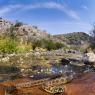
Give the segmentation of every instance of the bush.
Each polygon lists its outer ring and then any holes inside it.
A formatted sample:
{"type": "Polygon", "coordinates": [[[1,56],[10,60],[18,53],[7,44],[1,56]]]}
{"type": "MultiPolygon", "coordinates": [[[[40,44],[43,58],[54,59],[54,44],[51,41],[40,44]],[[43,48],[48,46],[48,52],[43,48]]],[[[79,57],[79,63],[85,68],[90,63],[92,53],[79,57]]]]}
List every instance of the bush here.
{"type": "Polygon", "coordinates": [[[59,49],[65,46],[64,44],[57,42],[55,43],[56,49],[59,49]]]}
{"type": "Polygon", "coordinates": [[[13,52],[17,53],[21,53],[29,51],[32,49],[32,44],[31,43],[25,44],[20,44],[17,40],[13,40],[12,38],[7,37],[5,38],[1,38],[0,41],[0,52],[5,53],[13,53],[13,52]]]}
{"type": "Polygon", "coordinates": [[[50,50],[48,51],[58,49],[63,47],[65,46],[61,43],[56,42],[56,43],[51,40],[47,40],[44,39],[35,41],[32,42],[33,46],[33,51],[36,47],[40,47],[48,50],[50,50]]]}
{"type": "Polygon", "coordinates": [[[55,49],[56,49],[55,43],[51,40],[43,40],[44,46],[46,49],[50,51],[50,50],[55,49]]]}
{"type": "Polygon", "coordinates": [[[32,49],[32,45],[30,44],[22,44],[17,46],[17,51],[18,53],[22,53],[30,51],[32,49]]]}
{"type": "Polygon", "coordinates": [[[11,38],[1,38],[0,41],[0,52],[7,53],[17,52],[17,42],[14,40],[9,39],[11,38]]]}

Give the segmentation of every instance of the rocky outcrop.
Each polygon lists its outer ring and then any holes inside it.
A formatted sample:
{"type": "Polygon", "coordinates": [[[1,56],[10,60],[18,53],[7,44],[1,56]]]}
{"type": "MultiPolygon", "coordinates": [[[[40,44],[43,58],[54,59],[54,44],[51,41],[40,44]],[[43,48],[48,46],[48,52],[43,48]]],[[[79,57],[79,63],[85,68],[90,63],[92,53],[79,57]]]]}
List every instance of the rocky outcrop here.
{"type": "Polygon", "coordinates": [[[1,18],[0,19],[0,34],[1,36],[7,33],[10,33],[10,28],[13,28],[14,27],[13,33],[15,34],[18,39],[20,39],[20,41],[27,41],[35,39],[37,40],[44,39],[45,37],[45,39],[50,37],[50,33],[49,35],[46,31],[41,30],[36,26],[34,26],[22,23],[23,22],[13,22],[6,20],[5,20],[1,18]]]}

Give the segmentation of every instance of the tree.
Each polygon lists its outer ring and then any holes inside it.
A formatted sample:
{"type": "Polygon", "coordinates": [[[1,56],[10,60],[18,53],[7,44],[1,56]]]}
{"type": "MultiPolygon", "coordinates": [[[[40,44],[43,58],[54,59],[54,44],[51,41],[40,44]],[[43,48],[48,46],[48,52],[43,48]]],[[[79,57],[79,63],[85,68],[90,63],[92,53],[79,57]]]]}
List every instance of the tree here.
{"type": "Polygon", "coordinates": [[[95,24],[93,24],[93,28],[91,32],[91,38],[92,36],[91,44],[91,48],[95,48],[95,24]]]}
{"type": "Polygon", "coordinates": [[[56,49],[55,43],[51,40],[44,40],[44,44],[46,49],[50,51],[50,50],[55,49],[56,49]]]}
{"type": "Polygon", "coordinates": [[[23,25],[23,23],[18,21],[17,20],[15,25],[13,26],[18,27],[19,27],[23,25]]]}
{"type": "Polygon", "coordinates": [[[31,42],[33,43],[32,44],[32,45],[34,51],[36,47],[41,47],[41,41],[39,40],[35,40],[31,42]]]}

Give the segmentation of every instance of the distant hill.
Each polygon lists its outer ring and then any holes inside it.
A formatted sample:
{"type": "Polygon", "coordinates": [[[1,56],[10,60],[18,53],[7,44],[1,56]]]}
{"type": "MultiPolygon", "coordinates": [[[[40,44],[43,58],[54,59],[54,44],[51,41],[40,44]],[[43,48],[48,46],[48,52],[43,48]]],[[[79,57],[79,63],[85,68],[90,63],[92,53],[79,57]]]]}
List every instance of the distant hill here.
{"type": "Polygon", "coordinates": [[[91,36],[90,37],[87,33],[81,32],[74,32],[72,33],[62,34],[58,35],[54,35],[54,37],[59,39],[64,42],[70,45],[81,45],[86,43],[90,43],[88,42],[92,39],[91,36]]]}

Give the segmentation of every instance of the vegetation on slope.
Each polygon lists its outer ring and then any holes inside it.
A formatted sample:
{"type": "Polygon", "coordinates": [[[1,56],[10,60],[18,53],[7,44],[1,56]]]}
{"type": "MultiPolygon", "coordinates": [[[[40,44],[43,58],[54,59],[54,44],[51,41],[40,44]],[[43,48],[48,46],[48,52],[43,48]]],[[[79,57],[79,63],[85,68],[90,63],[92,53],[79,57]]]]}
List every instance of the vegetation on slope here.
{"type": "Polygon", "coordinates": [[[69,33],[61,35],[55,35],[55,37],[57,37],[62,40],[66,42],[67,44],[74,45],[81,45],[82,43],[89,42],[89,41],[91,38],[89,35],[83,32],[72,32],[74,33],[69,33]]]}
{"type": "Polygon", "coordinates": [[[49,40],[43,39],[41,40],[39,40],[32,42],[33,48],[34,49],[37,47],[39,47],[49,50],[49,51],[55,49],[53,50],[58,49],[64,47],[64,44],[57,42],[53,42],[50,38],[49,40]]]}
{"type": "Polygon", "coordinates": [[[79,49],[80,45],[84,46],[82,45],[86,43],[88,44],[90,39],[92,38],[87,34],[82,32],[77,32],[65,34],[57,35],[53,36],[40,30],[36,27],[29,26],[25,24],[24,24],[21,22],[17,22],[14,24],[10,25],[10,27],[8,27],[8,28],[4,30],[4,29],[0,31],[0,52],[6,53],[10,53],[14,52],[18,53],[19,52],[26,52],[31,50],[35,50],[37,48],[41,48],[51,51],[49,50],[54,50],[62,48],[66,48],[79,49]]]}
{"type": "Polygon", "coordinates": [[[64,46],[62,43],[58,42],[54,41],[56,42],[52,41],[52,39],[50,38],[46,39],[42,39],[36,40],[36,38],[32,40],[33,39],[24,41],[21,42],[21,41],[18,37],[17,33],[15,33],[19,31],[16,29],[22,25],[22,23],[16,23],[16,24],[11,26],[11,27],[6,30],[8,32],[3,33],[5,34],[1,36],[0,41],[0,52],[7,53],[13,53],[13,52],[17,53],[21,52],[19,53],[24,52],[26,52],[32,50],[34,50],[38,47],[51,51],[49,50],[53,50],[61,48],[64,46]]]}

